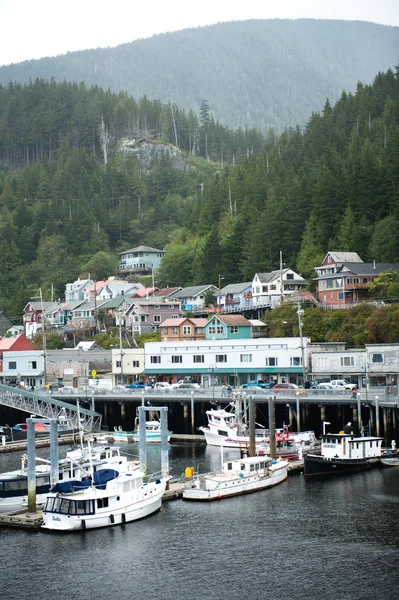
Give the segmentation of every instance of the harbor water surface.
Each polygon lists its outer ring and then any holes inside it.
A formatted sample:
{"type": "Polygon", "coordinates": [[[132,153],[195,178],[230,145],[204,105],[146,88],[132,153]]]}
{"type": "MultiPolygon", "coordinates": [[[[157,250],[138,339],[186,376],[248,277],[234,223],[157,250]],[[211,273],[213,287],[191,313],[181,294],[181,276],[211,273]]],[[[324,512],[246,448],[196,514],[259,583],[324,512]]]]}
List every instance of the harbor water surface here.
{"type": "MultiPolygon", "coordinates": [[[[164,503],[160,512],[146,520],[105,529],[67,534],[0,528],[0,596],[1,600],[52,599],[60,597],[70,600],[103,599],[217,600],[260,599],[376,599],[393,600],[399,598],[399,468],[384,468],[327,480],[305,481],[303,475],[293,475],[285,482],[269,490],[212,503],[192,503],[179,500],[164,503]]],[[[172,445],[169,450],[172,476],[179,477],[189,465],[202,472],[218,469],[221,459],[221,449],[192,444],[172,445]]],[[[160,470],[160,446],[147,446],[150,471],[160,470]]],[[[0,455],[0,471],[19,467],[19,454],[0,455]]],[[[137,445],[124,445],[121,449],[137,454],[137,445]]],[[[237,451],[224,451],[224,458],[238,458],[237,451]]],[[[40,455],[47,456],[45,448],[40,455]]]]}

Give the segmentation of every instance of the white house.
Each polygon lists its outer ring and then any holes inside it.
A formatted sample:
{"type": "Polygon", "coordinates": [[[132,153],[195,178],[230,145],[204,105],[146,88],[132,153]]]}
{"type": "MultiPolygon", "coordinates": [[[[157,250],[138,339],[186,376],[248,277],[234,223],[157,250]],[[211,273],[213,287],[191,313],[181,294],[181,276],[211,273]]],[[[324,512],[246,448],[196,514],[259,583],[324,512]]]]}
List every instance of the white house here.
{"type": "Polygon", "coordinates": [[[301,276],[296,273],[291,269],[285,268],[281,270],[276,270],[269,273],[256,273],[252,282],[252,296],[254,305],[264,305],[272,307],[281,302],[281,298],[297,294],[305,288],[307,281],[301,276]]]}
{"type": "Polygon", "coordinates": [[[3,363],[3,369],[1,374],[4,384],[9,385],[21,382],[21,386],[29,390],[44,387],[45,384],[44,379],[45,372],[43,351],[33,350],[26,350],[24,351],[11,351],[4,354],[3,363]]]}
{"type": "Polygon", "coordinates": [[[94,282],[90,279],[82,279],[78,278],[75,282],[66,284],[65,295],[65,302],[67,303],[79,300],[85,300],[85,295],[93,285],[94,282]]]}
{"type": "Polygon", "coordinates": [[[162,259],[165,254],[164,250],[143,246],[139,246],[120,253],[121,260],[118,269],[118,274],[123,277],[124,277],[130,274],[148,274],[159,269],[162,259]]]}
{"type": "Polygon", "coordinates": [[[145,378],[139,376],[143,373],[145,364],[144,357],[144,348],[122,348],[122,352],[120,348],[118,349],[112,349],[112,376],[114,385],[121,384],[128,384],[135,381],[143,380],[145,378]]]}

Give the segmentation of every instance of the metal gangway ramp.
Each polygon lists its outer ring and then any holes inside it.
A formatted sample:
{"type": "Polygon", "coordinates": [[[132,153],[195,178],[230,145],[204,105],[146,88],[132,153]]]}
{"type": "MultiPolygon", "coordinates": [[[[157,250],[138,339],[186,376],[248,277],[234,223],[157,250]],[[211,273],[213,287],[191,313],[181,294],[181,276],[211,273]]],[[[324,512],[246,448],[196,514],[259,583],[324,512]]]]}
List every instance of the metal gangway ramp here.
{"type": "Polygon", "coordinates": [[[60,422],[67,422],[77,429],[82,428],[87,431],[101,431],[101,425],[102,415],[96,412],[65,402],[49,397],[40,395],[29,391],[0,384],[0,404],[8,407],[13,408],[44,418],[51,418],[56,419],[60,422]]]}

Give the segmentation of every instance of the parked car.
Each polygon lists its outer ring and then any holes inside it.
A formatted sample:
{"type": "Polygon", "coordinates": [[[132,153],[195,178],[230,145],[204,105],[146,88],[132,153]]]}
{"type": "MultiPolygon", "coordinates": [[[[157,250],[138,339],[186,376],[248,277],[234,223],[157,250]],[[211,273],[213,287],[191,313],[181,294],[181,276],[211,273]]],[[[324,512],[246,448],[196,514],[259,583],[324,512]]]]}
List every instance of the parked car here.
{"type": "Polygon", "coordinates": [[[322,382],[318,384],[318,388],[321,389],[332,389],[332,386],[330,382],[322,382]]]}
{"type": "Polygon", "coordinates": [[[274,382],[266,382],[262,380],[252,380],[242,385],[242,388],[255,387],[257,387],[265,389],[269,389],[273,387],[274,387],[274,382]]]}
{"type": "Polygon", "coordinates": [[[352,388],[357,386],[345,380],[334,380],[330,381],[332,389],[347,389],[351,390],[352,388]]]}
{"type": "Polygon", "coordinates": [[[174,389],[178,390],[189,391],[195,391],[199,392],[200,391],[204,391],[204,387],[197,383],[193,383],[183,382],[178,385],[174,389]]]}
{"type": "Polygon", "coordinates": [[[136,381],[124,386],[128,389],[146,389],[144,388],[149,387],[151,386],[146,386],[145,383],[138,381],[136,381]]]}
{"type": "Polygon", "coordinates": [[[78,392],[78,391],[75,387],[71,386],[64,386],[58,390],[57,391],[58,394],[74,394],[78,392]]]}
{"type": "Polygon", "coordinates": [[[172,388],[171,384],[167,382],[156,382],[153,387],[153,389],[158,390],[171,390],[172,388]]]}
{"type": "Polygon", "coordinates": [[[124,394],[128,393],[128,391],[125,386],[121,385],[115,385],[111,390],[112,393],[119,394],[124,394]]]}
{"type": "Polygon", "coordinates": [[[292,383],[278,383],[273,387],[273,391],[279,393],[286,393],[291,394],[293,393],[306,394],[306,390],[304,388],[292,383]]]}

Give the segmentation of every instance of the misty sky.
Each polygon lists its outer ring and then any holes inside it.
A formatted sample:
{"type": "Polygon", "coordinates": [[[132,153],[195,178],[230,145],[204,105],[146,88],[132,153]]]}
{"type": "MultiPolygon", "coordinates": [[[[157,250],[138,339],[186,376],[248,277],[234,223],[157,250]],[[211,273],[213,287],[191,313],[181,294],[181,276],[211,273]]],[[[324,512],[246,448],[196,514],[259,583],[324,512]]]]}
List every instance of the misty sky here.
{"type": "Polygon", "coordinates": [[[0,65],[46,56],[52,56],[70,51],[113,46],[155,34],[224,21],[243,20],[254,18],[287,18],[296,19],[302,17],[324,19],[361,20],[382,24],[399,26],[399,0],[245,0],[201,0],[194,3],[187,0],[113,0],[109,1],[99,0],[0,0],[0,65]]]}

